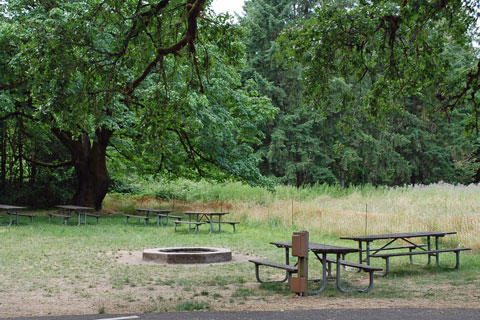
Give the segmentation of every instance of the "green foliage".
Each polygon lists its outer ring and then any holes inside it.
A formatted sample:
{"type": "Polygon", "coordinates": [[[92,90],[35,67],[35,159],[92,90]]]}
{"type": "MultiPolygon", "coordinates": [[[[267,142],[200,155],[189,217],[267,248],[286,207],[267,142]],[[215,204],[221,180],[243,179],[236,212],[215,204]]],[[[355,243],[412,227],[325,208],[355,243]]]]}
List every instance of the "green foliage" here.
{"type": "MultiPolygon", "coordinates": [[[[297,98],[290,108],[292,114],[284,113],[280,114],[270,139],[265,142],[268,171],[278,177],[279,181],[297,185],[318,183],[361,184],[365,183],[395,185],[407,183],[429,183],[441,181],[469,183],[477,169],[473,155],[475,147],[471,138],[463,134],[466,122],[470,124],[470,130],[477,127],[478,116],[468,117],[468,103],[473,103],[474,110],[478,104],[468,97],[474,97],[478,88],[478,73],[475,64],[478,60],[469,35],[475,26],[471,7],[448,1],[439,5],[434,1],[426,1],[421,4],[387,0],[368,3],[353,1],[325,1],[318,2],[314,14],[305,21],[283,16],[285,29],[276,46],[276,57],[288,56],[282,63],[288,62],[282,70],[301,70],[303,79],[296,88],[305,87],[297,93],[303,94],[305,101],[301,104],[297,98]],[[438,110],[448,111],[448,118],[440,117],[438,110]],[[278,44],[284,52],[278,53],[278,44]]],[[[254,20],[263,9],[247,11],[246,21],[254,20]]],[[[271,99],[275,102],[282,96],[277,89],[271,99]]],[[[257,49],[267,46],[277,38],[264,41],[263,47],[257,44],[257,49]]],[[[272,78],[273,83],[283,88],[291,88],[272,78]]],[[[266,69],[259,64],[256,70],[261,73],[266,69]]],[[[266,52],[261,57],[274,61],[266,52]]]]}
{"type": "MultiPolygon", "coordinates": [[[[10,118],[17,123],[30,122],[20,129],[22,136],[32,145],[41,145],[43,154],[36,153],[34,158],[23,157],[22,150],[12,150],[12,156],[20,158],[21,165],[34,159],[53,165],[66,160],[74,160],[77,176],[81,180],[89,176],[79,166],[90,161],[84,168],[94,177],[103,177],[92,186],[108,184],[108,174],[97,172],[108,154],[111,161],[108,165],[116,170],[130,171],[135,166],[143,173],[168,175],[192,179],[203,176],[218,180],[237,179],[253,184],[267,185],[268,181],[259,172],[253,146],[259,144],[263,136],[256,128],[276,113],[269,99],[258,94],[255,83],[249,80],[242,83],[238,74],[242,65],[244,48],[239,39],[242,31],[222,16],[216,17],[203,8],[205,1],[197,0],[187,5],[179,0],[140,5],[137,1],[106,3],[95,1],[42,2],[31,5],[22,1],[1,2],[0,41],[2,47],[0,67],[0,118],[10,118]],[[58,152],[49,143],[57,138],[62,143],[58,157],[45,157],[45,152],[55,156],[58,152]],[[30,128],[39,128],[41,135],[31,135],[30,128]]],[[[86,185],[85,181],[79,181],[79,186],[86,185]]]]}

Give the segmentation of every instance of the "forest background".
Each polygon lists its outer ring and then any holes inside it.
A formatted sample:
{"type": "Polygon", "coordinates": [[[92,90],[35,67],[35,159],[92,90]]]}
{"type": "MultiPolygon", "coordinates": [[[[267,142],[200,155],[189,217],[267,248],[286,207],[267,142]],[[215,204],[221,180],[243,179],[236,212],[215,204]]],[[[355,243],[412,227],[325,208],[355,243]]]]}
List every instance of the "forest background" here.
{"type": "MultiPolygon", "coordinates": [[[[227,15],[217,15],[209,9],[209,1],[68,1],[8,1],[0,3],[0,149],[0,202],[45,207],[68,202],[100,208],[107,192],[143,194],[151,184],[171,185],[169,181],[200,180],[223,182],[240,181],[274,190],[277,185],[301,187],[318,185],[353,186],[395,186],[444,182],[455,184],[478,183],[480,179],[478,115],[480,79],[478,47],[473,46],[479,35],[477,24],[479,4],[474,1],[431,0],[421,2],[385,0],[369,1],[258,0],[245,2],[245,15],[235,21],[227,15]]],[[[179,188],[167,188],[155,196],[181,199],[186,196],[179,188]]]]}

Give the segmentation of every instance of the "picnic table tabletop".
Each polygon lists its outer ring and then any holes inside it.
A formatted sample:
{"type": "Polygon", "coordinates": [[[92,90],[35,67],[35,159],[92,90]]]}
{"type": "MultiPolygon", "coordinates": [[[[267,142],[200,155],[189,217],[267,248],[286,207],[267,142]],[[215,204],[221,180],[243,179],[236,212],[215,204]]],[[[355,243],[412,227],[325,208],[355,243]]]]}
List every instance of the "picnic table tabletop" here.
{"type": "Polygon", "coordinates": [[[20,210],[27,209],[27,207],[19,206],[6,205],[0,204],[0,210],[20,210]]]}
{"type": "Polygon", "coordinates": [[[18,225],[18,216],[24,216],[29,217],[31,222],[33,222],[33,215],[29,214],[21,214],[16,211],[21,210],[27,209],[27,207],[22,206],[18,206],[6,205],[0,204],[0,211],[6,211],[6,212],[9,216],[10,220],[8,226],[10,226],[14,223],[18,225]]]}
{"type": "Polygon", "coordinates": [[[196,216],[196,219],[198,223],[202,218],[204,219],[209,223],[210,227],[210,233],[215,232],[221,232],[222,216],[229,214],[229,212],[215,212],[195,211],[187,211],[182,213],[189,216],[189,221],[191,221],[192,217],[192,216],[196,216]],[[213,221],[213,220],[214,215],[218,217],[218,221],[213,221]],[[213,224],[217,224],[219,228],[215,230],[213,224]]]}
{"type": "MultiPolygon", "coordinates": [[[[313,242],[309,242],[309,250],[313,252],[320,253],[344,254],[348,253],[357,252],[360,250],[358,248],[354,248],[338,246],[323,244],[313,242]]],[[[274,245],[280,248],[291,248],[292,246],[292,242],[290,241],[280,241],[278,242],[270,242],[270,244],[274,245]]]]}
{"type": "Polygon", "coordinates": [[[160,209],[142,208],[137,208],[136,211],[143,212],[151,213],[149,212],[156,213],[168,213],[173,212],[173,210],[165,209],[160,209]]]}
{"type": "Polygon", "coordinates": [[[67,210],[78,211],[82,210],[85,211],[94,210],[94,208],[92,207],[87,207],[72,205],[56,205],[57,208],[59,208],[67,210]]]}
{"type": "Polygon", "coordinates": [[[424,231],[420,232],[416,232],[398,233],[382,234],[372,235],[356,236],[352,236],[340,237],[340,239],[348,240],[363,241],[370,241],[386,239],[412,238],[415,237],[431,237],[429,236],[437,237],[441,237],[450,234],[456,234],[456,231],[424,231]]]}
{"type": "Polygon", "coordinates": [[[184,214],[189,215],[217,215],[219,216],[229,214],[229,212],[212,212],[194,211],[185,211],[184,214]]]}

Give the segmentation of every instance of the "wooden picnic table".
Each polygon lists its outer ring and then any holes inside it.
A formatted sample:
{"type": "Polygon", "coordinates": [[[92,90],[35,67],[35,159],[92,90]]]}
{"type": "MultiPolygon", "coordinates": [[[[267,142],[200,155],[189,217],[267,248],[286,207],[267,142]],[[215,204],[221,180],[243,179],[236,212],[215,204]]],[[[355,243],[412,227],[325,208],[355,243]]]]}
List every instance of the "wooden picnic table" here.
{"type": "MultiPolygon", "coordinates": [[[[209,223],[210,227],[210,233],[215,232],[221,232],[222,217],[225,215],[229,214],[229,212],[200,212],[188,211],[183,213],[189,217],[189,222],[191,222],[192,216],[196,216],[196,222],[200,222],[202,219],[208,223],[209,223]],[[214,226],[212,225],[217,224],[218,224],[218,228],[215,230],[214,226]],[[214,221],[214,217],[218,217],[218,221],[214,221]]],[[[189,231],[190,229],[190,224],[189,226],[189,231]]]]}
{"type": "Polygon", "coordinates": [[[163,222],[162,218],[166,218],[166,225],[169,226],[169,219],[172,218],[179,220],[183,219],[183,217],[181,216],[176,216],[169,214],[173,212],[173,210],[163,209],[140,208],[138,208],[135,210],[138,212],[145,212],[148,218],[149,218],[150,214],[151,213],[156,215],[157,221],[157,226],[163,226],[163,222]]]}
{"type": "Polygon", "coordinates": [[[87,207],[72,205],[57,205],[56,207],[61,209],[65,215],[76,214],[78,217],[78,225],[79,225],[83,222],[85,225],[87,222],[87,216],[95,217],[97,220],[97,225],[98,223],[98,219],[102,216],[90,212],[94,210],[95,209],[91,207],[87,207]]]}
{"type": "MultiPolygon", "coordinates": [[[[318,294],[325,290],[327,282],[327,276],[331,276],[331,265],[332,263],[336,264],[336,287],[342,292],[367,292],[373,287],[373,272],[382,269],[360,264],[352,263],[341,259],[342,255],[350,253],[358,252],[359,249],[332,245],[309,242],[308,244],[308,248],[322,264],[322,279],[321,277],[322,284],[319,289],[309,291],[309,294],[318,294]],[[370,282],[368,288],[363,290],[351,290],[343,288],[341,284],[341,265],[345,265],[361,269],[370,273],[370,282]],[[326,256],[333,253],[337,258],[330,258],[326,256]]],[[[289,250],[292,246],[292,241],[281,241],[279,242],[269,242],[279,248],[284,248],[285,252],[286,264],[289,265],[289,250]]],[[[286,277],[283,281],[287,280],[290,274],[287,272],[286,277]]],[[[316,281],[321,279],[312,279],[316,281]]]]}
{"type": "Polygon", "coordinates": [[[22,216],[29,217],[31,222],[33,222],[33,215],[29,214],[26,214],[18,213],[19,210],[23,210],[28,208],[27,207],[19,206],[6,205],[0,204],[0,211],[2,211],[6,212],[9,216],[9,222],[8,226],[10,226],[14,223],[18,225],[18,216],[22,216]]]}
{"type": "Polygon", "coordinates": [[[455,252],[457,257],[457,262],[454,268],[458,268],[459,264],[459,251],[470,250],[470,248],[461,248],[439,249],[439,239],[447,235],[456,234],[456,231],[423,231],[421,232],[413,232],[355,236],[342,237],[340,239],[357,241],[359,249],[359,263],[367,262],[365,263],[370,266],[371,258],[383,258],[386,262],[385,272],[379,275],[386,276],[389,270],[389,258],[396,256],[409,256],[411,264],[419,264],[413,262],[412,255],[427,254],[427,265],[431,263],[431,257],[434,256],[436,260],[436,264],[440,267],[439,253],[446,252],[455,252]],[[387,242],[378,248],[371,248],[371,243],[380,240],[387,240],[387,242]],[[427,238],[426,245],[413,242],[411,238],[427,238]],[[405,246],[395,246],[397,240],[402,240],[408,244],[405,246]],[[398,252],[398,249],[406,249],[408,248],[410,252],[398,252]],[[435,248],[432,248],[432,238],[434,238],[435,248]],[[363,249],[363,243],[365,243],[365,249],[363,249]],[[362,257],[365,252],[365,258],[362,257]],[[390,253],[385,253],[387,251],[390,253]]]}

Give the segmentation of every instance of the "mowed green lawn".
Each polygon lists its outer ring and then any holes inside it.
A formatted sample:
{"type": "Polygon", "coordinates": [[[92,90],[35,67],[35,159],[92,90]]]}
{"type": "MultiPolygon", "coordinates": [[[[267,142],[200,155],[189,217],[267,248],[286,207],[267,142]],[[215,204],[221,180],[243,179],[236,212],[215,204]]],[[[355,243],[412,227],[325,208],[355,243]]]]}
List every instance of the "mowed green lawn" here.
{"type": "MultiPolygon", "coordinates": [[[[290,294],[286,285],[260,285],[255,282],[254,265],[244,260],[250,257],[260,257],[280,262],[284,262],[284,251],[273,246],[269,242],[290,240],[295,227],[286,227],[272,223],[253,222],[243,219],[235,234],[231,226],[225,225],[222,233],[208,233],[208,226],[202,226],[198,234],[187,232],[187,227],[183,225],[177,233],[173,227],[158,227],[152,222],[147,226],[135,221],[127,226],[122,216],[105,216],[97,226],[92,218],[87,225],[77,226],[74,218],[67,227],[57,221],[50,225],[44,212],[39,211],[32,224],[21,218],[19,226],[0,228],[0,317],[20,315],[143,312],[205,309],[214,310],[286,309],[286,303],[298,307],[313,308],[319,301],[319,307],[328,305],[328,301],[351,301],[350,305],[363,304],[366,297],[370,301],[396,301],[400,303],[415,300],[447,307],[462,301],[471,301],[480,290],[480,256],[474,252],[462,252],[460,270],[450,270],[431,266],[425,267],[408,265],[408,258],[391,259],[391,274],[385,278],[376,278],[372,291],[367,294],[341,294],[334,287],[334,283],[330,282],[327,290],[320,295],[302,300],[290,294]],[[244,261],[225,264],[181,266],[175,265],[146,265],[121,262],[127,259],[133,262],[135,253],[145,249],[171,246],[209,246],[230,248],[236,257],[244,261]]],[[[357,243],[339,240],[338,236],[311,230],[310,239],[316,242],[355,247],[357,243]]],[[[345,273],[345,286],[365,286],[367,279],[367,274],[345,273]]],[[[319,274],[319,264],[312,255],[309,266],[313,276],[319,274]]],[[[444,263],[454,265],[454,253],[440,256],[444,263]]],[[[273,278],[281,276],[281,272],[274,270],[265,270],[264,274],[273,278]]],[[[480,307],[478,297],[469,305],[480,307]]],[[[3,225],[8,224],[8,217],[3,217],[0,221],[3,225]]],[[[349,258],[354,262],[358,257],[352,254],[349,258]]],[[[383,261],[376,261],[380,266],[383,261]]]]}

